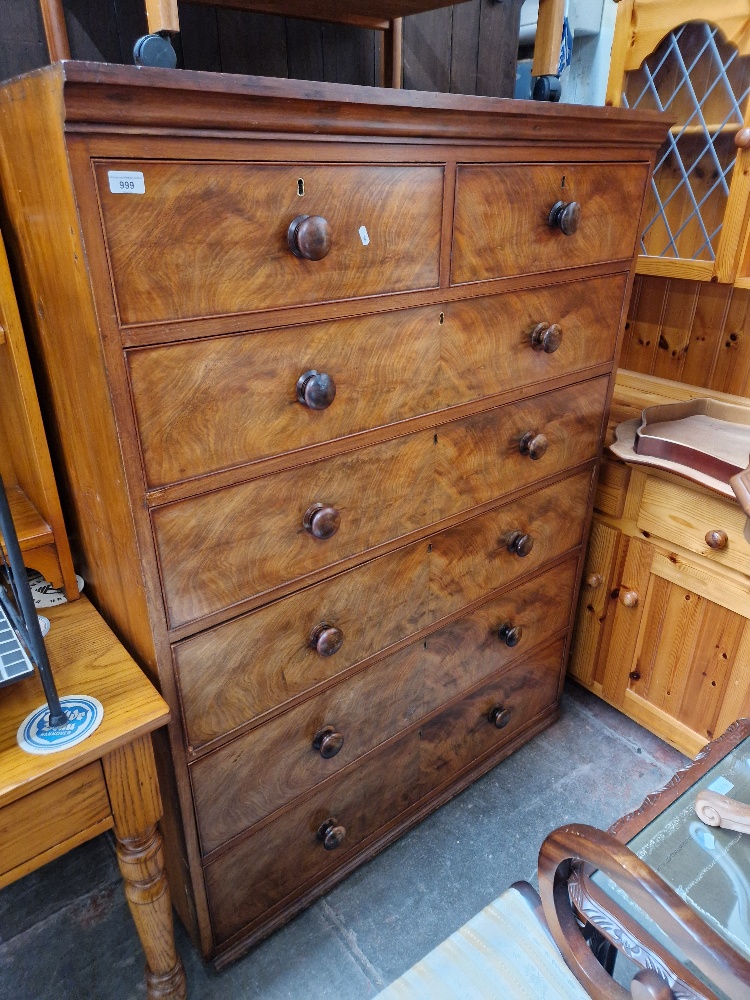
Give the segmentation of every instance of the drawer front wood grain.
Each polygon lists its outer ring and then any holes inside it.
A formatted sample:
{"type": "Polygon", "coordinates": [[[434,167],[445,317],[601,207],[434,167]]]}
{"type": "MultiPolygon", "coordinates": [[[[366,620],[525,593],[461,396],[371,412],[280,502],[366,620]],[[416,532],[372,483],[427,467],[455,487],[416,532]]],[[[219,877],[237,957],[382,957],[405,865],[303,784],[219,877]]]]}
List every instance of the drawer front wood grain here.
{"type": "Polygon", "coordinates": [[[645,163],[577,163],[488,165],[460,165],[457,178],[451,282],[456,284],[628,258],[633,255],[648,167],[645,163]],[[550,211],[558,201],[580,204],[580,219],[576,231],[569,235],[549,225],[550,211]]]}
{"type": "Polygon", "coordinates": [[[738,504],[691,486],[684,486],[670,480],[649,476],[644,488],[637,520],[638,527],[648,534],[674,543],[746,574],[750,574],[750,543],[746,535],[747,519],[738,504]],[[718,540],[720,547],[712,547],[707,539],[717,542],[711,533],[724,533],[718,540]]]}
{"type": "Polygon", "coordinates": [[[152,510],[166,604],[173,627],[230,606],[387,542],[589,460],[597,454],[608,379],[602,378],[487,411],[429,430],[152,510]],[[337,513],[341,525],[329,538],[314,537],[303,525],[316,504],[337,513]],[[544,442],[536,453],[529,442],[544,442]]]}
{"type": "Polygon", "coordinates": [[[420,744],[424,792],[443,783],[476,758],[506,742],[538,715],[556,704],[563,666],[562,659],[564,644],[562,640],[500,674],[420,727],[420,744]]]}
{"type": "MultiPolygon", "coordinates": [[[[435,709],[568,626],[578,559],[572,558],[478,609],[377,663],[192,764],[191,775],[203,851],[208,853],[435,709]]],[[[278,673],[283,665],[272,661],[266,666],[270,673],[278,673]]]]}
{"type": "Polygon", "coordinates": [[[418,740],[413,737],[397,742],[366,758],[355,768],[326,782],[293,808],[232,848],[204,869],[212,922],[217,940],[222,941],[264,915],[272,907],[306,884],[321,877],[355,854],[359,845],[418,799],[420,784],[418,740]],[[336,820],[345,830],[344,842],[336,849],[327,851],[318,837],[318,831],[328,820],[336,820]]]}
{"type": "Polygon", "coordinates": [[[0,876],[27,863],[106,820],[111,814],[110,804],[102,771],[101,764],[97,761],[67,776],[0,809],[0,876]]]}
{"type": "Polygon", "coordinates": [[[128,351],[128,367],[147,482],[153,489],[382,426],[609,362],[613,354],[627,275],[616,275],[545,288],[287,329],[221,337],[128,351]],[[334,400],[318,410],[298,401],[298,379],[310,370],[330,376],[335,386],[334,400]],[[551,352],[532,345],[532,334],[542,324],[557,325],[562,333],[558,348],[551,352]]]}
{"type": "Polygon", "coordinates": [[[174,161],[122,162],[106,161],[95,165],[99,199],[120,320],[124,325],[244,312],[437,286],[444,172],[442,165],[328,165],[174,161]],[[331,249],[323,259],[301,259],[291,251],[287,237],[291,222],[302,215],[326,219],[331,249]],[[108,172],[113,169],[143,172],[145,193],[129,195],[109,192],[108,172]]]}
{"type": "Polygon", "coordinates": [[[585,472],[391,553],[174,645],[173,650],[188,745],[197,748],[247,723],[413,633],[532,572],[580,543],[591,475],[585,472]],[[344,639],[334,655],[320,656],[310,643],[312,632],[322,621],[339,629],[344,639]],[[510,554],[501,541],[513,530],[527,531],[534,540],[532,551],[523,559],[510,554]]]}

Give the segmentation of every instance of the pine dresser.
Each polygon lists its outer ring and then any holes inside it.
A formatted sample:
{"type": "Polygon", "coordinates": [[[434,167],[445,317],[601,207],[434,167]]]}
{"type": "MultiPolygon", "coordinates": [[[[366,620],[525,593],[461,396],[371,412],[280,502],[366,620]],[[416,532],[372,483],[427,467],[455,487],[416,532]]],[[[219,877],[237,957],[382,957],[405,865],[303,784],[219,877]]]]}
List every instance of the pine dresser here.
{"type": "Polygon", "coordinates": [[[654,154],[668,127],[662,115],[94,64],[62,63],[8,83],[0,91],[1,172],[4,215],[78,566],[91,599],[162,690],[173,712],[169,741],[157,746],[165,806],[165,846],[175,905],[205,955],[223,966],[556,719],[620,331],[632,276],[639,215],[654,154]]]}

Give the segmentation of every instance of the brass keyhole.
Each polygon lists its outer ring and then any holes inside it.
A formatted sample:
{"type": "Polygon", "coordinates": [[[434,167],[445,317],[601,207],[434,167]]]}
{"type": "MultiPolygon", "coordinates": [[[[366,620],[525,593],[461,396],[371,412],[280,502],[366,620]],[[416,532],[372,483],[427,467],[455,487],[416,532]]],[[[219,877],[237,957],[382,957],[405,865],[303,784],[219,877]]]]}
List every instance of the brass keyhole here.
{"type": "Polygon", "coordinates": [[[297,182],[297,192],[298,196],[303,196],[305,192],[304,187],[304,178],[299,178],[297,182]]]}

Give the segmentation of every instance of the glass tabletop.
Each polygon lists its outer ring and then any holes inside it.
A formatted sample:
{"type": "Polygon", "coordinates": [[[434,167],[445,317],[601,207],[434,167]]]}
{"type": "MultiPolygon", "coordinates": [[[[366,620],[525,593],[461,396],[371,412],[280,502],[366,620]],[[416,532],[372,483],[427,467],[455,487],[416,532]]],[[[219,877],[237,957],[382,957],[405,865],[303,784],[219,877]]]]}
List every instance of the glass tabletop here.
{"type": "MultiPolygon", "coordinates": [[[[706,788],[750,805],[750,738],[749,736],[628,842],[629,847],[668,883],[712,927],[744,957],[750,960],[750,835],[707,826],[698,819],[694,807],[697,794],[706,788]]],[[[706,980],[655,924],[616,885],[599,871],[591,879],[680,960],[693,969],[701,979],[706,980]]]]}

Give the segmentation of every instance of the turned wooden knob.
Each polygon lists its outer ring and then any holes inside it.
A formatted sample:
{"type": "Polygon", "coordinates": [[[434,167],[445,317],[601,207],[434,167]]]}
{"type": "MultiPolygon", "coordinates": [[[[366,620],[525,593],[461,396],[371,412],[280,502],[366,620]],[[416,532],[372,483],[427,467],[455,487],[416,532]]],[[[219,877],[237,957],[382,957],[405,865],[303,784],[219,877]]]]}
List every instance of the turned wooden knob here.
{"type": "Polygon", "coordinates": [[[746,127],[742,127],[736,134],[734,140],[735,146],[739,149],[745,149],[750,148],[750,128],[746,127]]]}
{"type": "Polygon", "coordinates": [[[340,525],[340,514],[334,507],[320,503],[314,503],[305,513],[303,517],[303,528],[314,537],[320,539],[327,539],[336,533],[340,525]]]}
{"type": "Polygon", "coordinates": [[[627,590],[620,593],[620,602],[626,607],[631,608],[636,607],[639,601],[639,596],[637,592],[633,590],[627,590]]]}
{"type": "Polygon", "coordinates": [[[313,749],[317,750],[324,759],[329,759],[337,755],[344,745],[344,737],[341,733],[337,732],[333,726],[325,726],[316,733],[313,740],[313,749]]]}
{"type": "Polygon", "coordinates": [[[531,336],[531,346],[536,351],[543,351],[548,354],[556,352],[561,345],[562,337],[562,329],[559,324],[550,324],[543,322],[538,324],[533,330],[531,336]]]}
{"type": "Polygon", "coordinates": [[[668,983],[654,969],[645,969],[640,971],[634,976],[630,986],[632,1000],[674,1000],[675,996],[668,983]]]}
{"type": "Polygon", "coordinates": [[[498,638],[509,647],[515,647],[520,641],[523,634],[523,630],[522,626],[514,626],[508,622],[499,627],[498,632],[498,638]]]}
{"type": "Polygon", "coordinates": [[[339,847],[345,839],[346,831],[344,827],[338,824],[338,820],[332,817],[326,820],[320,827],[317,832],[317,838],[323,845],[326,850],[333,850],[339,847]]]}
{"type": "Polygon", "coordinates": [[[575,201],[567,203],[563,201],[559,201],[555,203],[550,211],[548,222],[550,227],[559,229],[564,235],[568,236],[575,233],[579,225],[581,213],[581,205],[575,201]]]}
{"type": "Polygon", "coordinates": [[[724,549],[727,545],[728,541],[728,535],[723,529],[716,529],[708,532],[705,536],[706,543],[711,549],[718,550],[724,549]]]}
{"type": "Polygon", "coordinates": [[[533,431],[529,431],[524,434],[519,443],[519,450],[521,454],[529,457],[533,460],[537,460],[543,457],[547,450],[549,442],[544,434],[533,431]]]}
{"type": "Polygon", "coordinates": [[[593,573],[587,577],[586,582],[587,586],[592,589],[596,589],[602,585],[603,581],[603,576],[598,573],[593,573]]]}
{"type": "Polygon", "coordinates": [[[299,215],[291,223],[288,230],[288,245],[294,255],[300,258],[311,260],[319,260],[325,257],[330,251],[332,244],[329,225],[326,219],[320,216],[299,215]]]}
{"type": "Polygon", "coordinates": [[[321,622],[312,630],[310,638],[310,644],[321,657],[328,657],[333,655],[339,651],[344,641],[344,636],[342,631],[336,627],[332,626],[325,622],[321,622]]]}
{"type": "Polygon", "coordinates": [[[297,400],[304,405],[312,409],[319,410],[327,408],[334,401],[336,393],[336,387],[334,379],[328,374],[314,370],[310,370],[303,373],[299,378],[296,385],[297,400]]]}
{"type": "Polygon", "coordinates": [[[507,547],[508,551],[520,557],[525,557],[530,553],[533,547],[533,539],[530,535],[516,529],[509,534],[507,542],[507,547]]]}
{"type": "Polygon", "coordinates": [[[512,713],[512,709],[507,709],[502,706],[494,706],[491,710],[488,716],[489,722],[498,729],[506,728],[511,718],[512,713]]]}

